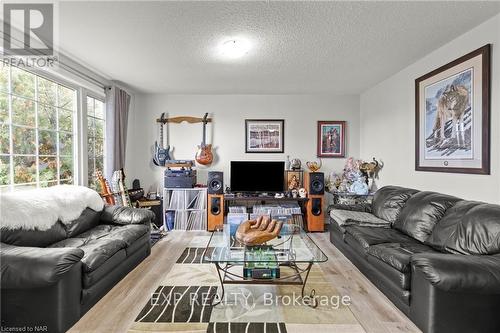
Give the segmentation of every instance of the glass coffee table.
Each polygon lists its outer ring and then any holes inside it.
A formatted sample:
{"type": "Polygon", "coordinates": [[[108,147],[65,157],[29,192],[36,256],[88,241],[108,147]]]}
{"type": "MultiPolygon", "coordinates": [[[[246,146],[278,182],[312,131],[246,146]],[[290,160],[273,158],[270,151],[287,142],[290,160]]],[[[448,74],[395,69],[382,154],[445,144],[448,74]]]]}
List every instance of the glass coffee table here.
{"type": "Polygon", "coordinates": [[[280,236],[262,245],[256,246],[246,246],[238,242],[234,236],[235,229],[231,230],[230,225],[226,225],[213,232],[205,250],[204,261],[215,265],[221,285],[221,293],[212,299],[213,307],[223,301],[225,292],[225,284],[261,284],[284,285],[302,285],[301,293],[302,299],[309,298],[311,307],[316,307],[315,296],[316,291],[312,289],[308,296],[305,296],[305,287],[313,264],[328,261],[327,257],[308,235],[298,225],[288,224],[283,225],[280,236]]]}

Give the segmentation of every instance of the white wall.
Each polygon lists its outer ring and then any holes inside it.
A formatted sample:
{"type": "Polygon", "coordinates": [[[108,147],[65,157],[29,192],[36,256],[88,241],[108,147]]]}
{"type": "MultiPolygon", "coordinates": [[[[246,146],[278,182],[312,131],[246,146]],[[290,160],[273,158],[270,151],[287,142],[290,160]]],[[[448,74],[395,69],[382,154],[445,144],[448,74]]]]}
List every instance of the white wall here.
{"type": "Polygon", "coordinates": [[[397,184],[420,189],[440,191],[464,198],[496,203],[500,202],[500,97],[500,14],[435,51],[391,77],[365,92],[360,97],[361,122],[360,127],[361,136],[360,147],[361,155],[365,157],[373,155],[384,161],[385,165],[380,175],[379,185],[388,184],[397,184]],[[422,75],[478,48],[488,43],[492,43],[491,89],[491,175],[475,175],[423,172],[415,172],[415,119],[414,80],[422,75]]]}
{"type": "MultiPolygon", "coordinates": [[[[153,145],[158,133],[157,126],[154,121],[163,112],[167,112],[170,117],[182,115],[200,117],[207,111],[214,120],[213,124],[208,125],[208,142],[214,145],[217,160],[208,168],[198,167],[198,182],[205,183],[208,170],[222,170],[225,174],[225,183],[229,184],[229,161],[234,160],[285,160],[287,155],[300,158],[305,166],[305,161],[316,160],[316,128],[318,120],[347,120],[347,156],[359,156],[359,96],[293,95],[136,95],[134,111],[131,116],[128,136],[126,169],[128,182],[138,178],[145,189],[160,181],[163,168],[155,167],[151,162],[153,145]],[[243,121],[248,118],[285,119],[285,154],[245,154],[245,126],[243,121]]],[[[196,145],[200,144],[202,133],[201,124],[183,124],[169,124],[169,143],[175,147],[174,154],[175,159],[194,159],[196,145]]],[[[341,171],[346,159],[323,159],[323,172],[341,171]]]]}

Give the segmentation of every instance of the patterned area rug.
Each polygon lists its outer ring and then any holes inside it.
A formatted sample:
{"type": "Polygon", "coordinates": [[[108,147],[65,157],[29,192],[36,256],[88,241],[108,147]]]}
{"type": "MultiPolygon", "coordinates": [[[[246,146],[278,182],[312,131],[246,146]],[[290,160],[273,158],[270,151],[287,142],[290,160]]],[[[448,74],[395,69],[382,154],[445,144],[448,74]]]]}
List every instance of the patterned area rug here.
{"type": "Polygon", "coordinates": [[[318,305],[315,309],[305,305],[300,298],[301,287],[285,285],[226,285],[226,296],[221,304],[212,306],[210,301],[220,288],[215,265],[202,262],[209,237],[199,236],[194,239],[178,258],[177,262],[163,279],[130,328],[128,333],[151,332],[216,332],[247,333],[275,332],[279,333],[294,332],[316,332],[360,333],[365,332],[349,309],[347,299],[337,291],[331,283],[327,282],[319,265],[313,265],[306,287],[306,293],[315,288],[318,305]]]}

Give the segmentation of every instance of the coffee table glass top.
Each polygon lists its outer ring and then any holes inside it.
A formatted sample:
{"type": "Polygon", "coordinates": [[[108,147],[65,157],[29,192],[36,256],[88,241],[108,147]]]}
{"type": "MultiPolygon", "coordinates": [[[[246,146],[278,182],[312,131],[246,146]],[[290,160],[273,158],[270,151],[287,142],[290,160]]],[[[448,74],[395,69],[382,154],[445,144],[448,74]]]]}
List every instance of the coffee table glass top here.
{"type": "Polygon", "coordinates": [[[329,259],[314,242],[298,225],[288,224],[283,225],[280,236],[266,243],[260,247],[247,247],[236,240],[234,235],[236,230],[234,226],[224,224],[222,229],[213,232],[204,255],[204,261],[212,263],[231,263],[233,264],[249,262],[263,262],[276,261],[279,263],[298,263],[324,262],[329,259]],[[253,251],[249,256],[249,250],[253,251]]]}

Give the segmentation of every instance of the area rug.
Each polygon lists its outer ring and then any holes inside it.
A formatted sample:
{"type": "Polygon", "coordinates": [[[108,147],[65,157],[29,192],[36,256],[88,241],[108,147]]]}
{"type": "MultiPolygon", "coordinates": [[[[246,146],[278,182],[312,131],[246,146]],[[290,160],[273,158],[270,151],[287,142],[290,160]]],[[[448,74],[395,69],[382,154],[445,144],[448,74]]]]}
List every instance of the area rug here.
{"type": "Polygon", "coordinates": [[[306,293],[315,288],[318,305],[315,309],[306,305],[300,297],[301,287],[284,285],[226,285],[226,296],[221,304],[212,307],[210,300],[220,289],[219,281],[214,264],[205,263],[203,259],[207,249],[203,246],[208,243],[208,236],[195,237],[179,257],[169,273],[165,275],[147,303],[137,315],[135,321],[129,329],[129,333],[149,332],[216,332],[247,333],[275,332],[279,333],[294,332],[316,332],[360,333],[365,332],[350,310],[348,299],[337,291],[332,283],[327,281],[319,265],[313,265],[306,287],[306,293]]]}

